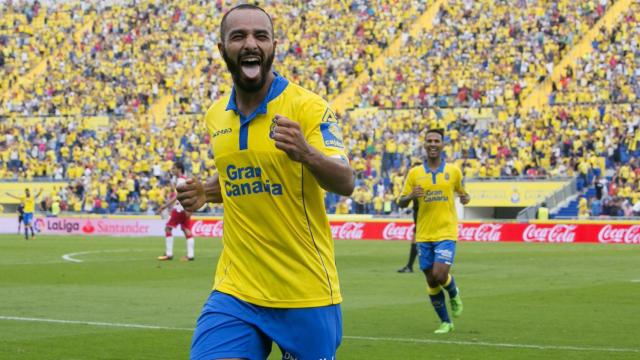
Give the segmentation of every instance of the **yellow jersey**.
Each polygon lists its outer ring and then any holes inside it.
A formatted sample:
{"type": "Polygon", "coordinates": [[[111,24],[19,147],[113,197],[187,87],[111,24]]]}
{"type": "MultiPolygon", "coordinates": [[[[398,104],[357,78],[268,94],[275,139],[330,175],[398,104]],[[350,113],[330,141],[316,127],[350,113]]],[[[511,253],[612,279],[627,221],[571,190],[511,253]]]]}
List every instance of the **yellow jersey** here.
{"type": "Polygon", "coordinates": [[[421,186],[424,191],[424,196],[418,200],[418,208],[416,238],[416,242],[432,242],[446,240],[458,240],[458,218],[454,200],[455,194],[464,192],[462,171],[454,164],[445,164],[443,159],[440,167],[434,172],[425,164],[411,168],[407,176],[401,196],[408,196],[415,186],[421,186]]]}
{"type": "Polygon", "coordinates": [[[34,213],[35,209],[35,199],[32,194],[29,196],[23,196],[21,197],[21,201],[24,205],[24,212],[27,213],[34,213]]]}
{"type": "Polygon", "coordinates": [[[297,308],[323,306],[340,303],[342,299],[335,262],[334,246],[323,200],[323,192],[312,173],[300,163],[290,160],[286,153],[276,148],[273,138],[274,116],[279,114],[299,123],[303,134],[308,143],[326,155],[346,158],[339,125],[333,112],[322,98],[276,74],[267,96],[254,113],[246,117],[239,113],[235,101],[235,89],[210,107],[205,116],[206,127],[211,136],[211,144],[222,190],[224,213],[223,250],[218,262],[213,288],[256,305],[279,308],[297,308]]]}

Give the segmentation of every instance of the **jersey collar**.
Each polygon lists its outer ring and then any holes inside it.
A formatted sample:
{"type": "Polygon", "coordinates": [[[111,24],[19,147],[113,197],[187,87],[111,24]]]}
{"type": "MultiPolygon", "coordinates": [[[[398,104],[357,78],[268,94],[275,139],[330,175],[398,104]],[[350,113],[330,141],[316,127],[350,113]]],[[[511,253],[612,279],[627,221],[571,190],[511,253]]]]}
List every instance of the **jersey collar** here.
{"type": "Polygon", "coordinates": [[[246,124],[260,114],[267,114],[267,107],[268,103],[276,98],[284,91],[288,84],[288,80],[276,72],[274,72],[275,77],[265,98],[260,104],[256,110],[247,117],[245,117],[239,113],[236,103],[236,94],[235,85],[233,88],[227,105],[225,110],[227,111],[232,110],[240,116],[241,126],[246,124]]]}
{"type": "Polygon", "coordinates": [[[441,158],[441,162],[438,168],[434,171],[431,170],[426,161],[423,164],[424,169],[426,173],[430,173],[432,176],[432,183],[435,184],[436,182],[436,177],[438,173],[443,173],[444,171],[445,165],[446,163],[444,158],[441,158]]]}

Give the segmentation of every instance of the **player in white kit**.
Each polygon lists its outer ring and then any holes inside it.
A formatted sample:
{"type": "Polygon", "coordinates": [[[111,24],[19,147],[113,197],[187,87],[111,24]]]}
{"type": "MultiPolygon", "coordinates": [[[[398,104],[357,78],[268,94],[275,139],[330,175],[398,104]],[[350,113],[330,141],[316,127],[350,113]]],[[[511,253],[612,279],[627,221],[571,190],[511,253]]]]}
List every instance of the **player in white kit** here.
{"type": "Polygon", "coordinates": [[[165,261],[173,259],[173,229],[180,225],[186,238],[187,251],[187,255],[181,258],[182,261],[194,261],[194,240],[191,229],[191,214],[185,210],[176,199],[176,192],[175,188],[185,183],[186,179],[185,173],[184,164],[180,162],[175,162],[171,170],[172,173],[175,177],[175,181],[172,181],[172,192],[167,203],[156,210],[159,214],[166,208],[173,206],[169,219],[166,224],[165,231],[165,251],[164,255],[158,257],[158,260],[165,261]]]}

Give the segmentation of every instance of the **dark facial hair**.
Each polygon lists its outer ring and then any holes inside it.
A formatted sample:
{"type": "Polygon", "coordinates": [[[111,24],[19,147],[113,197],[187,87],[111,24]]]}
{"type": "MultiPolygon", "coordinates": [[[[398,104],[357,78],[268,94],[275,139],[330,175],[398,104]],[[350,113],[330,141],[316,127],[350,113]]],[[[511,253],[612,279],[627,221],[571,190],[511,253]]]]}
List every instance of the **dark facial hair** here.
{"type": "Polygon", "coordinates": [[[236,60],[231,59],[228,55],[223,45],[222,55],[228,69],[232,76],[235,87],[236,86],[244,92],[253,93],[257,92],[263,87],[267,80],[268,73],[271,69],[275,54],[274,50],[270,55],[265,57],[261,50],[253,51],[242,51],[236,60]],[[250,55],[259,56],[262,60],[260,67],[260,78],[258,82],[247,82],[242,79],[240,60],[240,58],[250,55]]]}

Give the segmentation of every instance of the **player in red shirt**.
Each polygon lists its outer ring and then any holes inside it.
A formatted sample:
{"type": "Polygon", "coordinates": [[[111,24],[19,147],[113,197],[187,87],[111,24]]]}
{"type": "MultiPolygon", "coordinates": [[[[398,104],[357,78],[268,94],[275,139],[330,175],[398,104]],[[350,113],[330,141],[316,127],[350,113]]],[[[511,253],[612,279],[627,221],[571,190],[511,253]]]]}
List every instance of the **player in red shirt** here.
{"type": "Polygon", "coordinates": [[[165,261],[173,259],[173,229],[180,225],[186,238],[187,251],[187,255],[181,258],[182,261],[194,261],[194,239],[191,230],[191,214],[183,209],[180,203],[176,201],[176,193],[175,188],[180,185],[184,184],[186,180],[184,164],[180,162],[175,162],[170,172],[175,176],[175,181],[172,181],[172,193],[168,202],[156,210],[159,215],[165,208],[173,206],[165,228],[166,239],[165,243],[166,247],[165,254],[158,257],[158,260],[165,261]]]}

